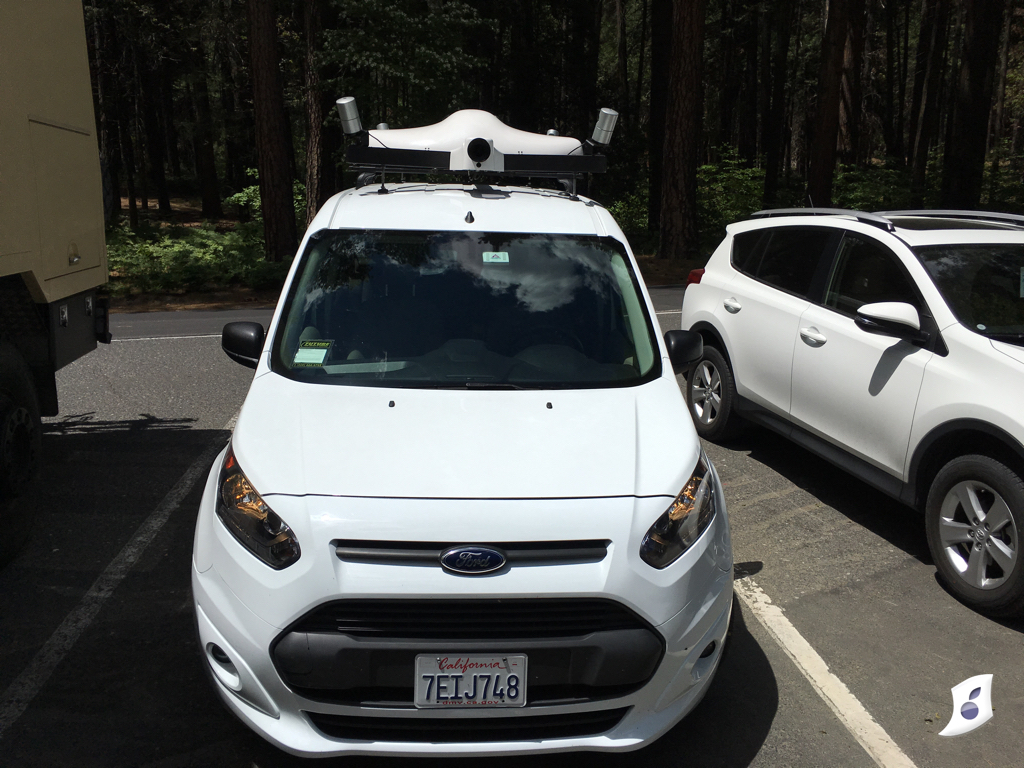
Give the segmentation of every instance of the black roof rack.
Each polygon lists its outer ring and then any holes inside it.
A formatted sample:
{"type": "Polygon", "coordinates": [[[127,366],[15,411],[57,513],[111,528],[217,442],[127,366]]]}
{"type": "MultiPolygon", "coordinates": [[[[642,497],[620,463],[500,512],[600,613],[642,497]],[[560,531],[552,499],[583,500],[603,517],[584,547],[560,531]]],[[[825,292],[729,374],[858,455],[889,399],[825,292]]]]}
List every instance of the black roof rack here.
{"type": "Polygon", "coordinates": [[[768,209],[753,213],[747,218],[754,219],[793,216],[840,216],[852,218],[856,220],[891,232],[896,230],[891,221],[882,215],[860,211],[834,208],[786,208],[784,209],[768,209]]]}
{"type": "MultiPolygon", "coordinates": [[[[469,169],[451,170],[451,153],[446,151],[399,149],[371,147],[362,143],[350,145],[345,156],[352,170],[379,172],[383,170],[399,173],[470,173],[469,169]]],[[[606,155],[595,154],[565,155],[509,154],[504,156],[503,169],[496,172],[518,176],[562,178],[571,175],[589,173],[604,173],[607,169],[606,155]]]]}
{"type": "Polygon", "coordinates": [[[914,217],[959,219],[975,221],[986,221],[1024,227],[1024,216],[1004,213],[969,210],[934,209],[936,210],[899,210],[876,212],[876,215],[884,217],[914,217]]]}

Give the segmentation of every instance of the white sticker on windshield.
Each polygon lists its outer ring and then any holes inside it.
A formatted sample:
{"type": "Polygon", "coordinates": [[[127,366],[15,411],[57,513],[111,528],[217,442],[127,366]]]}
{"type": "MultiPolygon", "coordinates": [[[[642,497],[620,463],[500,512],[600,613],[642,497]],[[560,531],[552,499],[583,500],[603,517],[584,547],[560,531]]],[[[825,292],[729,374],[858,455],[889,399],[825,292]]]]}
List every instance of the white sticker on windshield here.
{"type": "Polygon", "coordinates": [[[329,340],[305,340],[299,342],[299,347],[296,351],[293,361],[294,367],[321,367],[334,341],[329,340]]]}
{"type": "Polygon", "coordinates": [[[509,263],[509,256],[508,252],[482,252],[483,263],[509,263]]]}

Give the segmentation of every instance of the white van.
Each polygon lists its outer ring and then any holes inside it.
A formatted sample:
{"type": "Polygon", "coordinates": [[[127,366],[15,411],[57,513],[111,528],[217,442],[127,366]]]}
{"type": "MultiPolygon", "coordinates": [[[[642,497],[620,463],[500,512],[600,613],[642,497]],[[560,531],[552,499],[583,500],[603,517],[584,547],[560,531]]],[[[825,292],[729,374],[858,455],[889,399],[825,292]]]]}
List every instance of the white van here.
{"type": "Polygon", "coordinates": [[[664,734],[701,700],[720,661],[732,608],[732,554],[722,488],[693,430],[674,372],[700,357],[700,337],[680,330],[661,335],[626,239],[605,208],[574,193],[574,175],[603,168],[610,110],[591,141],[516,132],[487,113],[469,110],[422,129],[361,131],[351,101],[345,101],[348,130],[360,140],[348,157],[369,174],[325,205],[305,236],[268,332],[254,323],[229,324],[222,335],[226,353],[257,370],[230,443],[212,469],[200,509],[194,547],[193,582],[199,639],[216,689],[231,710],[263,737],[294,755],[318,756],[362,754],[453,755],[636,749],[664,734]],[[391,170],[472,174],[461,183],[385,183],[391,170]],[[561,190],[514,183],[519,178],[565,178],[561,190]]]}

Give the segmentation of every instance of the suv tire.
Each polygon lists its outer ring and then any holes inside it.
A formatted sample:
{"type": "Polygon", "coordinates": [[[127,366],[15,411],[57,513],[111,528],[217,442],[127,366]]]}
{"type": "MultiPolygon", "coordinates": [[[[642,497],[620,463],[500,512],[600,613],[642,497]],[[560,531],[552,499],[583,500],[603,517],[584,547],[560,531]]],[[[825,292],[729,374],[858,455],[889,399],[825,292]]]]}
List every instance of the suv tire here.
{"type": "Polygon", "coordinates": [[[925,507],[928,542],[938,571],[955,596],[984,613],[993,616],[1011,616],[1024,609],[1024,557],[1021,552],[1021,536],[1024,532],[1024,481],[1012,470],[997,460],[981,455],[964,455],[951,460],[938,473],[932,482],[925,507]]]}
{"type": "Polygon", "coordinates": [[[732,371],[723,354],[714,346],[705,346],[701,359],[696,363],[688,377],[686,389],[686,401],[699,437],[711,440],[721,440],[735,435],[740,430],[739,418],[732,413],[735,400],[735,386],[732,371]]]}

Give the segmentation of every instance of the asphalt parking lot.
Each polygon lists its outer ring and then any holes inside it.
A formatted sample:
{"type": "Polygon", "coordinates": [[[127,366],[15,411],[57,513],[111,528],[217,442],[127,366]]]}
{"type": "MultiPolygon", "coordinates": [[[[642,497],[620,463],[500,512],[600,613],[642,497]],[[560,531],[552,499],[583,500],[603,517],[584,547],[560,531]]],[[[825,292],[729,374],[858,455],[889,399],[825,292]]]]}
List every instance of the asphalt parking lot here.
{"type": "MultiPolygon", "coordinates": [[[[209,688],[194,641],[189,584],[192,527],[201,487],[214,454],[226,441],[252,372],[229,361],[219,349],[219,326],[230,319],[267,319],[269,311],[115,315],[115,341],[60,373],[61,416],[47,422],[44,440],[47,462],[39,489],[22,502],[37,522],[22,552],[0,571],[0,764],[16,766],[269,766],[298,764],[234,721],[209,688]]],[[[706,446],[723,479],[730,513],[739,597],[727,656],[703,705],[661,740],[638,754],[569,756],[595,765],[631,765],[654,760],[675,766],[1014,766],[1024,745],[1024,622],[993,622],[966,609],[946,594],[934,576],[920,517],[769,432],[752,430],[730,444],[706,446]],[[973,733],[951,739],[938,736],[952,712],[951,687],[969,676],[993,673],[994,719],[973,733]],[[871,741],[881,732],[891,744],[871,741]]],[[[663,329],[678,327],[679,289],[656,289],[652,293],[663,329]]],[[[499,760],[503,764],[565,764],[566,756],[499,760]]],[[[398,761],[348,758],[334,764],[383,765],[398,761]]]]}

